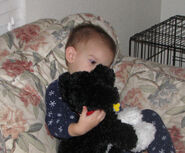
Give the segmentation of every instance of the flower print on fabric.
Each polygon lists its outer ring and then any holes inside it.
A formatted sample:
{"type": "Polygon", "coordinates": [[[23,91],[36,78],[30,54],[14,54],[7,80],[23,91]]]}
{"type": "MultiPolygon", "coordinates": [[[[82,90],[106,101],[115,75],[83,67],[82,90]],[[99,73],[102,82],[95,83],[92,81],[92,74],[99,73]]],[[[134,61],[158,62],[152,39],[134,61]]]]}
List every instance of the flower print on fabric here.
{"type": "Polygon", "coordinates": [[[33,104],[31,105],[35,106],[39,105],[41,99],[40,96],[39,96],[37,91],[29,85],[25,85],[25,87],[21,89],[20,93],[19,94],[21,101],[23,102],[26,107],[30,104],[33,104]]]}
{"type": "Polygon", "coordinates": [[[4,107],[0,109],[1,110],[0,113],[1,130],[3,136],[6,138],[9,136],[10,136],[14,139],[17,139],[20,133],[21,133],[25,131],[25,127],[26,121],[24,118],[23,112],[21,110],[17,109],[14,110],[8,107],[4,107]]]}
{"type": "Polygon", "coordinates": [[[46,42],[45,41],[46,37],[49,36],[47,32],[44,32],[42,36],[41,31],[41,30],[39,26],[38,25],[30,24],[31,25],[26,25],[22,27],[18,28],[12,31],[14,32],[17,39],[19,39],[19,45],[21,49],[22,47],[25,51],[30,48],[31,50],[38,51],[38,50],[40,46],[40,45],[44,45],[48,43],[46,42]]]}
{"type": "Polygon", "coordinates": [[[29,42],[37,36],[38,36],[40,31],[40,27],[37,25],[26,25],[23,27],[21,27],[14,30],[13,31],[15,34],[16,38],[21,40],[21,42],[25,42],[27,43],[29,42]]]}
{"type": "Polygon", "coordinates": [[[5,57],[10,54],[7,50],[3,50],[1,51],[0,49],[0,60],[1,60],[5,57]]]}
{"type": "Polygon", "coordinates": [[[134,88],[130,89],[127,93],[125,97],[124,95],[123,101],[122,99],[121,104],[122,108],[127,107],[127,105],[134,107],[142,108],[142,106],[140,102],[145,100],[142,94],[141,89],[137,88],[134,88]]]}
{"type": "Polygon", "coordinates": [[[153,94],[149,95],[148,99],[154,104],[152,105],[162,106],[166,104],[170,103],[173,96],[177,90],[176,86],[173,84],[168,81],[170,80],[168,80],[160,86],[159,85],[159,89],[153,94]]]}
{"type": "Polygon", "coordinates": [[[185,145],[182,140],[183,138],[182,133],[181,135],[180,129],[175,126],[172,126],[174,127],[168,128],[168,129],[172,138],[176,151],[176,153],[185,153],[185,145]]]}
{"type": "Polygon", "coordinates": [[[15,77],[19,75],[25,71],[28,71],[33,72],[32,66],[32,62],[30,61],[31,62],[18,60],[12,59],[8,59],[3,63],[2,68],[3,69],[6,71],[7,75],[11,77],[15,77]]]}
{"type": "Polygon", "coordinates": [[[130,71],[133,66],[133,63],[123,63],[118,66],[119,71],[116,72],[116,77],[119,78],[120,81],[124,84],[125,84],[129,77],[128,71],[130,71]]]}

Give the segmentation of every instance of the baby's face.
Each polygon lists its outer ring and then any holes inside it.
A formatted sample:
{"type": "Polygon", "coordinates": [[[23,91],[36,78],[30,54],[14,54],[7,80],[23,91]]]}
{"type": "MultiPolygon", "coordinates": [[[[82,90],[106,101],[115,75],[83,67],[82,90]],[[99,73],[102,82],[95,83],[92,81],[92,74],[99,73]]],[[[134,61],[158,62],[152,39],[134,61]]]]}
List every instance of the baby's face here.
{"type": "Polygon", "coordinates": [[[80,71],[86,71],[90,72],[91,71],[99,64],[110,67],[111,63],[112,64],[114,57],[113,53],[107,45],[100,39],[93,38],[91,39],[85,43],[82,43],[77,46],[76,50],[76,54],[74,62],[70,64],[69,68],[69,72],[72,73],[80,71]]]}

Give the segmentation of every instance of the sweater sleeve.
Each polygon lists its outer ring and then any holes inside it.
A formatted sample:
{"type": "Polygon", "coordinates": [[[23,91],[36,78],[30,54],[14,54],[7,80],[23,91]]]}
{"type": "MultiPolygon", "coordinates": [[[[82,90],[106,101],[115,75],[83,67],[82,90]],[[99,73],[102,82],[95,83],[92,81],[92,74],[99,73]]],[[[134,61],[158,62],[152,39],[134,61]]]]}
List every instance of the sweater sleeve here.
{"type": "Polygon", "coordinates": [[[45,120],[49,130],[51,134],[52,135],[58,138],[64,138],[66,139],[71,137],[68,132],[68,127],[71,123],[76,122],[77,122],[77,116],[74,112],[73,113],[65,102],[63,102],[60,92],[59,94],[58,80],[53,81],[48,87],[46,91],[45,99],[46,107],[46,115],[45,120]]]}

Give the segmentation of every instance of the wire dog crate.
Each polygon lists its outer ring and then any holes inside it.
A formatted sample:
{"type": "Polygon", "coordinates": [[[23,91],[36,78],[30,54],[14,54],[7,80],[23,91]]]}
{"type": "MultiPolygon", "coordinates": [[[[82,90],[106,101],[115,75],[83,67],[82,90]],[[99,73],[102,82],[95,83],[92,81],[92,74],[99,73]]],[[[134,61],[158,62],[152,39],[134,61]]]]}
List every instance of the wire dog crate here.
{"type": "Polygon", "coordinates": [[[185,16],[176,15],[176,16],[171,17],[168,19],[145,30],[130,37],[129,44],[129,56],[137,57],[142,59],[149,60],[163,64],[171,65],[181,67],[185,67],[185,16]]]}

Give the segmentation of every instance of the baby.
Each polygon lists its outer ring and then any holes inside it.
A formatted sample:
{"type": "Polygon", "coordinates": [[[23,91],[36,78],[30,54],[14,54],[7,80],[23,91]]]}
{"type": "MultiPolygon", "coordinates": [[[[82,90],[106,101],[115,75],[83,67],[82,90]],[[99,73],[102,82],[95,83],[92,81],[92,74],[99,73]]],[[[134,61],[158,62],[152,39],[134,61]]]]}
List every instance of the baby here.
{"type": "MultiPolygon", "coordinates": [[[[83,24],[74,28],[71,33],[67,42],[65,50],[66,60],[67,65],[69,73],[72,73],[80,71],[86,71],[90,72],[99,64],[106,65],[104,66],[110,67],[113,62],[116,52],[116,46],[112,38],[101,28],[97,26],[90,24],[83,24]]],[[[104,118],[106,114],[103,110],[97,110],[90,115],[87,115],[87,108],[84,106],[79,118],[78,117],[79,115],[72,111],[61,97],[58,84],[58,80],[54,80],[48,87],[46,93],[46,123],[51,134],[56,137],[60,139],[67,139],[74,136],[78,136],[82,135],[86,133],[98,125],[104,118]]],[[[155,138],[152,142],[147,149],[148,153],[176,153],[169,133],[163,122],[160,117],[157,113],[151,110],[142,110],[143,117],[143,121],[150,123],[155,123],[156,133],[155,138]]]]}
{"type": "MultiPolygon", "coordinates": [[[[68,68],[69,73],[72,73],[80,71],[86,71],[90,72],[99,64],[101,64],[110,67],[113,61],[116,51],[116,46],[112,38],[101,28],[97,26],[90,24],[85,24],[77,26],[73,29],[70,35],[66,45],[65,51],[66,61],[68,68]]],[[[103,120],[106,115],[104,111],[100,110],[95,111],[92,115],[87,116],[87,109],[84,105],[82,112],[78,121],[77,122],[78,115],[71,111],[65,102],[61,98],[58,86],[58,80],[56,80],[50,84],[47,89],[46,94],[46,109],[47,112],[46,117],[46,123],[51,134],[56,137],[61,138],[69,138],[73,136],[79,136],[84,134],[99,124],[103,120]]]]}

